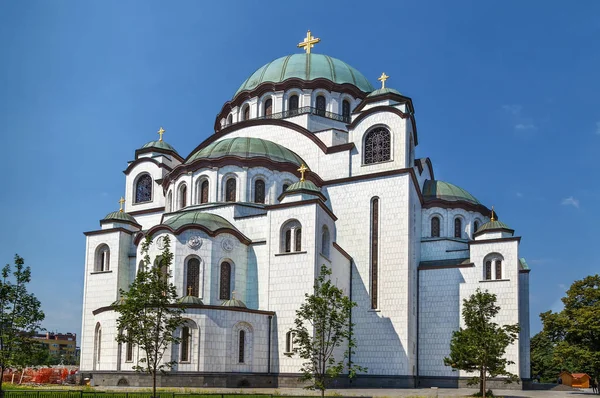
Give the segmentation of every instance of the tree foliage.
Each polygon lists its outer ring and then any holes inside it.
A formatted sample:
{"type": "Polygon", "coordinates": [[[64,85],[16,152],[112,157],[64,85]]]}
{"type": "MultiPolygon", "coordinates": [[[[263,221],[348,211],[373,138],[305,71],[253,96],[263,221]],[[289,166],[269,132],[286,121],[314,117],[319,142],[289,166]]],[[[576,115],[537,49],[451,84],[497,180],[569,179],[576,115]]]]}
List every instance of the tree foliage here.
{"type": "Polygon", "coordinates": [[[562,311],[554,313],[550,311],[540,314],[543,325],[543,332],[553,345],[553,357],[554,368],[566,369],[572,372],[585,372],[597,379],[600,375],[600,275],[596,274],[574,282],[562,299],[564,306],[562,311]]]}
{"type": "Polygon", "coordinates": [[[8,264],[2,269],[2,279],[0,283],[0,397],[2,394],[2,381],[4,373],[7,368],[14,367],[22,368],[30,356],[37,354],[39,346],[31,342],[33,336],[37,330],[41,330],[41,323],[45,317],[38,299],[31,293],[27,292],[27,285],[31,280],[31,270],[29,266],[25,266],[24,259],[15,254],[14,269],[8,264]]]}
{"type": "Polygon", "coordinates": [[[150,374],[153,380],[153,397],[156,397],[156,377],[158,372],[163,372],[173,366],[175,361],[163,362],[165,350],[172,344],[179,344],[179,339],[174,332],[186,322],[182,316],[184,309],[176,303],[177,295],[175,286],[170,281],[170,268],[173,259],[169,237],[165,235],[163,239],[165,247],[158,259],[156,266],[151,266],[152,262],[148,253],[152,238],[147,237],[143,244],[142,249],[143,258],[141,267],[134,281],[130,286],[128,291],[121,290],[120,294],[122,298],[114,309],[120,314],[116,324],[120,332],[117,336],[117,342],[137,345],[143,354],[137,361],[134,370],[150,374]]]}
{"type": "MultiPolygon", "coordinates": [[[[368,369],[350,363],[348,360],[356,345],[352,330],[353,325],[350,320],[352,308],[356,306],[344,292],[332,283],[330,279],[332,271],[324,265],[320,269],[320,274],[315,280],[313,294],[305,294],[305,301],[296,312],[295,328],[291,329],[294,343],[298,348],[297,354],[305,361],[301,368],[302,380],[311,383],[305,388],[322,391],[320,396],[324,395],[329,380],[339,376],[346,369],[350,378],[354,377],[357,372],[363,372],[368,369]]],[[[295,353],[287,353],[289,357],[295,353]]]]}
{"type": "Polygon", "coordinates": [[[492,321],[501,309],[496,304],[496,295],[488,292],[478,289],[475,293],[463,301],[463,307],[462,314],[465,327],[453,332],[450,348],[450,356],[444,359],[444,364],[451,367],[455,370],[461,370],[469,372],[474,372],[478,375],[469,380],[470,385],[479,384],[481,396],[486,397],[486,379],[488,375],[491,377],[504,376],[507,383],[518,381],[518,376],[507,371],[506,367],[514,362],[509,360],[504,357],[507,347],[517,339],[519,330],[519,324],[501,326],[492,321]]]}

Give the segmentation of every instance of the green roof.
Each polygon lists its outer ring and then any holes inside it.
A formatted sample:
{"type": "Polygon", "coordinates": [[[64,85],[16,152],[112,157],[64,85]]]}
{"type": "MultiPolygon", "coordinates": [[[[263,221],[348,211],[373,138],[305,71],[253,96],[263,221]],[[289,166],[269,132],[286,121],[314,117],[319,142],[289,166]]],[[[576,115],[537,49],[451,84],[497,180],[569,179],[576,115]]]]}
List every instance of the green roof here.
{"type": "Polygon", "coordinates": [[[186,163],[190,163],[199,159],[217,159],[229,156],[241,157],[246,159],[255,158],[265,158],[277,162],[286,162],[295,164],[299,166],[305,163],[299,156],[290,150],[274,142],[257,138],[245,137],[235,137],[221,140],[213,143],[201,149],[192,155],[187,159],[186,163]]]}
{"type": "Polygon", "coordinates": [[[243,301],[239,300],[235,298],[231,298],[231,299],[225,301],[220,305],[226,307],[230,307],[247,308],[243,301]]]}
{"type": "Polygon", "coordinates": [[[480,202],[471,194],[458,186],[445,182],[437,180],[426,180],[423,189],[423,196],[425,201],[438,199],[441,200],[453,202],[460,201],[468,202],[474,204],[480,204],[480,202]]]}
{"type": "Polygon", "coordinates": [[[524,257],[519,259],[521,269],[524,270],[530,270],[530,268],[527,263],[524,257]]]}
{"type": "Polygon", "coordinates": [[[119,210],[110,213],[105,216],[102,221],[114,220],[115,221],[123,221],[137,223],[136,219],[132,216],[125,212],[119,210]]]}
{"type": "Polygon", "coordinates": [[[502,222],[497,220],[493,220],[495,221],[490,221],[484,224],[480,227],[478,229],[475,234],[478,234],[487,230],[493,230],[504,229],[509,230],[514,232],[509,226],[502,222]]]}
{"type": "Polygon", "coordinates": [[[188,225],[199,225],[204,227],[213,233],[222,228],[231,229],[237,231],[237,229],[228,221],[222,217],[217,215],[200,211],[189,211],[187,212],[181,213],[174,216],[163,222],[163,225],[168,226],[174,230],[177,230],[182,227],[188,225]]]}
{"type": "Polygon", "coordinates": [[[185,296],[178,300],[179,303],[185,305],[203,305],[203,303],[201,299],[197,297],[188,295],[185,296]]]}
{"type": "Polygon", "coordinates": [[[270,62],[256,70],[240,87],[236,92],[234,98],[240,92],[254,89],[262,83],[266,82],[279,83],[291,78],[296,78],[309,81],[321,78],[326,79],[338,84],[350,83],[364,92],[370,92],[374,90],[373,86],[370,83],[359,71],[342,61],[325,55],[312,53],[308,54],[302,54],[295,54],[282,57],[270,62]]]}
{"type": "Polygon", "coordinates": [[[399,95],[403,95],[400,92],[394,89],[390,88],[383,88],[374,91],[367,95],[369,96],[366,97],[372,97],[387,94],[391,93],[399,95]]]}
{"type": "Polygon", "coordinates": [[[318,192],[320,193],[321,191],[313,182],[308,180],[303,180],[305,181],[299,181],[289,186],[286,190],[287,193],[300,190],[305,190],[318,192]]]}
{"type": "Polygon", "coordinates": [[[141,149],[152,148],[157,148],[170,151],[177,153],[177,151],[169,144],[164,141],[156,140],[158,141],[151,141],[143,145],[141,149]]]}

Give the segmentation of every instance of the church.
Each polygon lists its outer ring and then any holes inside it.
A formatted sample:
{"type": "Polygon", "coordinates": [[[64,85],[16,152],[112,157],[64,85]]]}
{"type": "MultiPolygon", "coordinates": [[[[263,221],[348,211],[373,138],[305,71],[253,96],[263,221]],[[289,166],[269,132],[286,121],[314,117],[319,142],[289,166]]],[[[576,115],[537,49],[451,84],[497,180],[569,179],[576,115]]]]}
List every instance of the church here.
{"type": "Polygon", "coordinates": [[[100,229],[85,232],[86,243],[80,373],[92,378],[95,385],[151,386],[150,377],[131,370],[142,354],[134,345],[116,343],[119,289],[127,290],[141,264],[141,241],[151,237],[150,256],[154,260],[165,246],[164,236],[169,236],[174,259],[169,272],[185,309],[186,324],[177,332],[182,342],[167,349],[164,360],[177,363],[158,380],[161,386],[212,387],[297,387],[301,363],[290,331],[298,309],[311,289],[323,263],[332,269],[332,280],[358,305],[351,311],[357,345],[351,361],[369,370],[351,381],[342,377],[333,384],[339,387],[462,387],[471,374],[455,371],[444,365],[453,332],[462,325],[461,303],[479,288],[496,294],[501,310],[495,321],[501,324],[521,324],[519,341],[508,347],[506,355],[513,363],[507,368],[526,384],[530,377],[529,338],[529,266],[519,255],[520,238],[491,209],[461,187],[436,179],[431,159],[414,157],[419,140],[412,99],[387,85],[388,76],[383,72],[376,87],[354,67],[338,59],[312,51],[320,40],[309,31],[296,53],[276,59],[255,70],[221,108],[214,123],[214,133],[185,156],[168,144],[161,126],[157,139],[140,147],[125,168],[125,187],[120,209],[100,220],[100,229]]]}

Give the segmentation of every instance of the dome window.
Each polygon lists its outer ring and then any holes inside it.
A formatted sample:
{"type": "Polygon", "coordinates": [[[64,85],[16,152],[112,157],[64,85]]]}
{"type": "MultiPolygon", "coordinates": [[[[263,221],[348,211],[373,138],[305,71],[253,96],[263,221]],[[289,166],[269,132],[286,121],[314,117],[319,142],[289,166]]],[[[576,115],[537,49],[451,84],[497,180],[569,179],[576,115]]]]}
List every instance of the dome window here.
{"type": "Polygon", "coordinates": [[[254,202],[256,203],[260,203],[264,204],[265,202],[265,183],[262,179],[258,179],[255,181],[254,188],[254,202]]]}
{"type": "Polygon", "coordinates": [[[246,105],[243,110],[243,120],[245,121],[250,119],[250,107],[247,105],[246,105]]]}
{"type": "Polygon", "coordinates": [[[326,100],[324,96],[320,95],[316,97],[316,114],[320,116],[325,116],[326,108],[326,100]]]}
{"type": "Polygon", "coordinates": [[[372,164],[391,160],[391,136],[389,130],[383,127],[379,127],[372,130],[366,135],[365,142],[365,151],[364,164],[372,164]]]}
{"type": "Polygon", "coordinates": [[[298,114],[299,103],[299,99],[298,95],[291,95],[289,99],[289,107],[288,105],[289,111],[289,116],[294,116],[298,114]]]}
{"type": "Polygon", "coordinates": [[[225,201],[228,202],[235,202],[236,200],[236,179],[234,178],[229,178],[226,183],[225,201]]]}
{"type": "Polygon", "coordinates": [[[227,118],[227,124],[228,126],[232,124],[232,114],[229,114],[227,118]]]}
{"type": "Polygon", "coordinates": [[[184,184],[182,184],[179,189],[179,194],[178,192],[179,200],[179,209],[181,209],[187,206],[187,186],[184,184]]]}
{"type": "Polygon", "coordinates": [[[345,122],[350,122],[350,103],[348,100],[344,100],[342,103],[342,115],[344,119],[345,122]]]}
{"type": "Polygon", "coordinates": [[[201,184],[200,195],[200,203],[208,203],[209,199],[209,184],[208,180],[204,180],[201,184]]]}
{"type": "Polygon", "coordinates": [[[462,238],[462,221],[458,216],[454,221],[454,237],[457,238],[462,238]]]}
{"type": "Polygon", "coordinates": [[[440,237],[440,218],[436,216],[431,219],[431,237],[440,237]]]}
{"type": "Polygon", "coordinates": [[[271,116],[272,115],[273,107],[272,105],[273,103],[271,98],[270,98],[266,100],[264,104],[264,116],[267,117],[271,116]]]}

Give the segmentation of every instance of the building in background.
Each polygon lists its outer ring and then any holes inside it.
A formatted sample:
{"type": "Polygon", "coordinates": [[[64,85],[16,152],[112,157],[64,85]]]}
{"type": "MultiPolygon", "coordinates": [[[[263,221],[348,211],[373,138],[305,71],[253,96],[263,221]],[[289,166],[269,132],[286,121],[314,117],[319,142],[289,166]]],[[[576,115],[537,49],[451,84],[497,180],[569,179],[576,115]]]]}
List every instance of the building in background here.
{"type": "Polygon", "coordinates": [[[64,333],[66,334],[47,332],[45,333],[37,333],[33,338],[48,346],[50,356],[59,359],[63,359],[65,363],[69,363],[75,361],[77,357],[76,337],[76,333],[64,333]]]}

